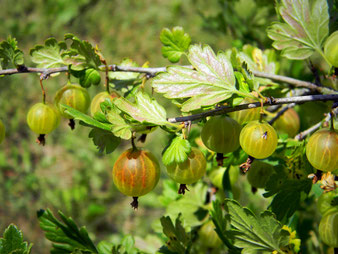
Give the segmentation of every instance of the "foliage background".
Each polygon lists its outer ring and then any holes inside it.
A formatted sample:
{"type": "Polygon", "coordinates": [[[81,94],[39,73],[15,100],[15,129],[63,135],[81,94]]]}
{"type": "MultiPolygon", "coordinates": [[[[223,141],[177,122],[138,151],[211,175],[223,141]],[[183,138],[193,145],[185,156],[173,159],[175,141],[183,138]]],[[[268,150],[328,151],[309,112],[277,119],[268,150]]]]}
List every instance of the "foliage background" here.
{"type": "MultiPolygon", "coordinates": [[[[36,210],[47,207],[54,211],[61,210],[67,215],[73,217],[79,225],[86,225],[93,240],[98,241],[104,239],[117,242],[126,234],[132,234],[136,239],[136,246],[152,253],[161,246],[159,219],[165,212],[164,202],[159,202],[165,176],[165,169],[162,165],[162,180],[153,192],[140,199],[141,205],[136,212],[129,207],[130,200],[119,193],[112,184],[111,171],[114,161],[121,152],[131,145],[124,142],[114,153],[107,156],[99,153],[88,137],[88,130],[78,125],[75,130],[71,131],[64,120],[58,129],[47,137],[47,146],[41,147],[35,144],[35,137],[26,124],[26,114],[29,107],[40,100],[40,89],[37,75],[24,74],[0,78],[0,117],[7,127],[7,136],[0,149],[0,233],[12,222],[21,228],[27,241],[34,243],[33,253],[45,253],[49,245],[37,223],[36,210]]],[[[131,58],[139,64],[149,61],[150,66],[163,66],[169,64],[167,60],[161,56],[161,45],[159,35],[163,27],[182,26],[191,36],[193,41],[211,45],[216,51],[253,42],[264,49],[270,47],[271,43],[267,38],[265,31],[266,26],[277,19],[272,1],[255,1],[251,0],[231,1],[175,0],[171,1],[151,0],[81,0],[77,1],[59,0],[36,0],[18,1],[2,0],[0,11],[0,40],[5,40],[9,34],[18,40],[18,46],[26,53],[37,43],[42,44],[46,38],[53,36],[62,41],[64,33],[70,32],[94,44],[98,44],[109,64],[118,63],[125,57],[131,58]]],[[[257,211],[265,210],[268,200],[261,198],[261,193],[253,195],[244,177],[240,177],[238,186],[241,190],[241,203],[257,211]]],[[[159,159],[168,139],[159,129],[155,134],[149,135],[145,147],[153,152],[159,159]]],[[[53,94],[67,81],[64,74],[45,82],[48,100],[52,102],[53,94]]],[[[293,70],[292,77],[307,79],[309,74],[304,63],[293,61],[282,70],[293,70]]],[[[91,87],[89,91],[92,97],[102,88],[91,87]]],[[[167,100],[162,100],[162,105],[169,106],[167,100]]],[[[24,62],[30,67],[28,56],[24,62]]],[[[168,113],[175,117],[175,110],[168,113]]]]}

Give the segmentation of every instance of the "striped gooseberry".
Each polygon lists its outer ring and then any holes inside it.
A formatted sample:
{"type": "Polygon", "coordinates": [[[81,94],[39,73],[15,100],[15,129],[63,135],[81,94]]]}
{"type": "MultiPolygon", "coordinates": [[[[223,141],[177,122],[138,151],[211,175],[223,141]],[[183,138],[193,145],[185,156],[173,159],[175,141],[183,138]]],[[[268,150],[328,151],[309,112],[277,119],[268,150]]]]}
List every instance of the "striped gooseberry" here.
{"type": "Polygon", "coordinates": [[[240,134],[240,144],[243,150],[249,155],[255,158],[259,159],[263,159],[269,157],[275,150],[277,146],[278,141],[276,132],[272,126],[265,122],[256,121],[252,121],[247,124],[242,130],[240,134]]]}
{"type": "Polygon", "coordinates": [[[131,203],[132,207],[137,208],[138,205],[137,198],[146,194],[153,190],[157,184],[159,179],[160,173],[160,167],[158,162],[154,155],[148,151],[131,148],[121,154],[116,161],[114,165],[112,173],[113,175],[113,181],[118,190],[125,195],[133,197],[134,201],[131,203]]]}
{"type": "Polygon", "coordinates": [[[288,134],[289,137],[293,137],[299,132],[300,126],[300,120],[298,114],[293,108],[290,108],[286,111],[274,122],[273,127],[275,127],[277,131],[278,132],[284,134],[288,134]]]}
{"type": "Polygon", "coordinates": [[[73,108],[83,113],[86,113],[90,103],[90,98],[88,93],[87,90],[76,84],[71,84],[69,83],[63,87],[59,90],[58,91],[55,97],[55,104],[63,117],[70,119],[73,117],[66,113],[65,114],[64,110],[61,105],[64,104],[73,108]]]}
{"type": "Polygon", "coordinates": [[[331,209],[327,211],[321,219],[320,221],[319,228],[319,234],[322,241],[326,244],[331,247],[337,248],[338,246],[338,209],[336,208],[331,208],[331,209]]]}
{"type": "Polygon", "coordinates": [[[270,164],[260,161],[256,160],[255,159],[251,165],[250,169],[247,174],[247,179],[251,186],[255,188],[263,188],[265,187],[267,182],[274,171],[273,166],[270,164]]]}
{"type": "Polygon", "coordinates": [[[5,127],[2,121],[0,119],[0,142],[1,144],[4,139],[5,137],[5,127]]]}
{"type": "Polygon", "coordinates": [[[310,163],[314,168],[319,169],[323,171],[333,171],[338,169],[338,135],[336,130],[322,129],[317,131],[310,137],[308,142],[306,146],[306,155],[310,163]]]}
{"type": "MultiPolygon", "coordinates": [[[[224,174],[226,171],[226,167],[219,167],[211,172],[209,176],[211,183],[216,187],[220,189],[223,189],[223,178],[224,174]]],[[[231,165],[229,169],[229,177],[230,185],[233,186],[236,182],[238,180],[239,174],[239,168],[235,166],[231,165]]]]}
{"type": "Polygon", "coordinates": [[[91,68],[85,70],[84,75],[81,76],[79,80],[81,86],[87,88],[91,86],[92,85],[99,85],[101,81],[101,77],[99,72],[95,69],[91,68]]]}
{"type": "Polygon", "coordinates": [[[203,247],[212,248],[216,248],[221,246],[222,244],[222,242],[215,230],[215,226],[212,220],[210,220],[204,224],[198,231],[198,234],[200,242],[203,247]]]}
{"type": "Polygon", "coordinates": [[[94,116],[96,112],[102,112],[100,105],[103,102],[107,99],[111,100],[111,101],[115,98],[120,97],[119,94],[115,91],[114,91],[109,94],[109,93],[105,91],[99,93],[92,99],[90,107],[90,111],[92,116],[94,116]]]}
{"type": "Polygon", "coordinates": [[[42,103],[38,103],[34,105],[33,105],[28,112],[27,117],[27,123],[30,129],[34,132],[40,135],[37,141],[43,145],[44,145],[45,140],[44,139],[44,135],[49,133],[53,131],[59,125],[60,119],[60,115],[58,111],[55,107],[54,105],[42,103]]]}
{"type": "MultiPolygon", "coordinates": [[[[229,113],[229,116],[240,124],[242,124],[241,125],[251,121],[258,120],[260,119],[260,108],[259,107],[248,109],[236,111],[229,113]]],[[[254,100],[247,98],[245,98],[241,104],[245,104],[255,102],[254,100]]]]}
{"type": "Polygon", "coordinates": [[[197,182],[205,174],[206,170],[206,160],[203,154],[198,148],[192,147],[191,151],[188,156],[187,160],[181,163],[173,162],[167,166],[167,172],[170,178],[172,178],[176,182],[181,184],[179,191],[179,194],[184,194],[186,189],[186,184],[191,184],[197,182]]]}
{"type": "Polygon", "coordinates": [[[239,136],[241,127],[236,121],[229,117],[225,116],[214,116],[209,119],[205,124],[201,132],[201,138],[205,146],[211,150],[218,153],[222,153],[226,154],[235,151],[239,146],[239,136]]]}
{"type": "Polygon", "coordinates": [[[336,188],[336,190],[328,192],[323,192],[319,198],[318,199],[317,203],[317,207],[320,213],[323,215],[329,210],[334,207],[332,203],[332,201],[336,198],[338,198],[338,191],[336,188]]]}

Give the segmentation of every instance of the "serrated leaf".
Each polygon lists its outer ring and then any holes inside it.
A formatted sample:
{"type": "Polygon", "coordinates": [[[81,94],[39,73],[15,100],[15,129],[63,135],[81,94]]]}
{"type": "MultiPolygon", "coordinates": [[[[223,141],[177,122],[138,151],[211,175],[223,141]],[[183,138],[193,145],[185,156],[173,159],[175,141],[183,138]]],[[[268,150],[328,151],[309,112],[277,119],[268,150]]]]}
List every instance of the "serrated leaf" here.
{"type": "Polygon", "coordinates": [[[113,134],[111,132],[95,128],[93,128],[90,132],[88,137],[93,139],[93,143],[96,145],[101,153],[105,151],[107,155],[108,154],[111,153],[117,148],[121,141],[120,138],[117,137],[113,134]]]}
{"type": "Polygon", "coordinates": [[[63,104],[62,103],[61,107],[65,108],[64,112],[71,116],[73,118],[77,120],[79,120],[86,125],[93,127],[95,127],[103,130],[110,131],[112,126],[110,125],[112,124],[102,123],[81,112],[67,105],[63,104]]]}
{"type": "Polygon", "coordinates": [[[199,109],[204,106],[209,106],[225,100],[231,97],[237,90],[235,86],[235,78],[232,66],[224,53],[220,53],[216,56],[211,48],[208,46],[203,47],[195,45],[190,47],[188,58],[191,63],[196,70],[184,67],[174,66],[167,68],[167,72],[162,73],[153,79],[152,84],[156,92],[163,93],[165,97],[172,99],[177,98],[190,98],[182,104],[182,111],[187,112],[199,109]]]}
{"type": "Polygon", "coordinates": [[[191,146],[188,140],[182,138],[184,137],[180,136],[176,136],[171,142],[163,154],[162,158],[163,164],[168,165],[174,163],[174,162],[179,163],[186,161],[191,150],[191,146]]]}
{"type": "Polygon", "coordinates": [[[79,71],[87,68],[91,68],[98,69],[98,68],[101,64],[100,58],[96,53],[94,47],[87,41],[83,41],[78,38],[72,34],[66,34],[65,36],[65,40],[72,40],[71,49],[66,52],[62,55],[64,62],[71,65],[71,69],[79,71]]]}
{"type": "Polygon", "coordinates": [[[160,36],[160,40],[164,46],[162,48],[162,55],[167,58],[173,63],[175,63],[179,61],[182,55],[183,54],[188,50],[191,40],[189,34],[185,33],[183,28],[181,27],[174,27],[171,31],[167,28],[164,28],[161,32],[160,36]]]}
{"type": "Polygon", "coordinates": [[[98,253],[97,249],[89,237],[87,230],[83,227],[79,229],[75,223],[71,218],[67,218],[63,213],[59,211],[59,214],[62,220],[62,222],[57,219],[49,209],[45,210],[40,210],[37,214],[41,229],[45,231],[45,235],[47,239],[53,242],[51,253],[98,253]]]}
{"type": "Polygon", "coordinates": [[[61,55],[67,48],[67,47],[66,43],[62,41],[58,42],[55,38],[51,37],[52,38],[48,38],[45,42],[44,45],[38,45],[34,47],[34,48],[30,50],[30,54],[32,57],[32,61],[37,64],[38,69],[39,68],[54,68],[63,66],[66,64],[63,60],[61,55]]]}
{"type": "Polygon", "coordinates": [[[279,50],[282,50],[282,55],[290,59],[299,59],[297,60],[305,59],[311,56],[315,50],[321,51],[322,45],[329,32],[329,17],[327,1],[325,0],[282,0],[277,9],[282,18],[287,23],[282,23],[278,22],[269,27],[267,31],[270,38],[274,40],[273,47],[279,50]]]}
{"type": "Polygon", "coordinates": [[[131,132],[132,127],[121,115],[121,111],[114,106],[116,105],[111,105],[110,109],[106,109],[106,119],[112,124],[111,129],[115,136],[119,137],[126,140],[130,139],[132,135],[132,130],[131,132]]]}
{"type": "Polygon", "coordinates": [[[164,125],[168,123],[166,119],[166,111],[155,99],[150,97],[147,93],[140,91],[135,94],[135,104],[122,97],[118,98],[114,100],[114,105],[122,111],[130,116],[135,120],[141,123],[148,123],[158,125],[164,125]]]}
{"type": "Polygon", "coordinates": [[[29,254],[31,250],[32,244],[28,245],[28,243],[23,241],[23,236],[21,231],[14,225],[9,225],[6,229],[4,233],[3,238],[0,238],[0,254],[29,254]]]}
{"type": "Polygon", "coordinates": [[[279,253],[283,253],[281,249],[289,244],[289,232],[282,229],[282,225],[276,220],[271,212],[267,211],[263,212],[258,218],[248,208],[242,207],[236,200],[225,199],[225,207],[229,214],[231,226],[234,227],[233,233],[235,240],[235,246],[243,249],[242,253],[260,253],[277,251],[279,253]]]}
{"type": "Polygon", "coordinates": [[[17,43],[16,39],[9,36],[6,40],[1,42],[0,45],[0,68],[6,69],[11,67],[18,68],[18,66],[23,65],[24,63],[24,55],[22,51],[17,47],[17,43]]]}

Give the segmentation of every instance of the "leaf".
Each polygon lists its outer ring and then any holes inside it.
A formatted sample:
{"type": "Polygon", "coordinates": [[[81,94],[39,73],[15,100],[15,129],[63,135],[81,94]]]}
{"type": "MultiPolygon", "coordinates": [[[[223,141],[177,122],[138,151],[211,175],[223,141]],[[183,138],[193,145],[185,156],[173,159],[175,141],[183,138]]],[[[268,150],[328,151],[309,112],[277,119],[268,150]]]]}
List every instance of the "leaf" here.
{"type": "Polygon", "coordinates": [[[67,218],[63,213],[59,211],[59,214],[62,220],[62,222],[57,219],[49,209],[45,210],[39,210],[37,214],[41,229],[46,232],[45,233],[46,238],[52,242],[53,250],[52,248],[51,253],[82,253],[83,251],[87,253],[98,253],[97,249],[89,237],[85,227],[78,228],[74,221],[70,218],[67,218]]]}
{"type": "Polygon", "coordinates": [[[180,216],[177,217],[174,225],[169,216],[164,217],[164,216],[160,219],[163,230],[163,233],[167,236],[169,240],[167,242],[167,248],[175,253],[181,254],[185,254],[188,247],[191,243],[191,239],[190,235],[186,233],[182,225],[180,220],[180,216]]]}
{"type": "Polygon", "coordinates": [[[3,238],[0,238],[0,254],[28,254],[31,252],[32,244],[28,245],[28,243],[23,241],[23,236],[21,230],[18,229],[15,225],[11,224],[11,225],[7,227],[4,233],[3,238]]]}
{"type": "Polygon", "coordinates": [[[163,154],[162,160],[165,165],[168,165],[174,163],[174,162],[179,163],[186,161],[191,150],[191,146],[188,140],[182,138],[184,137],[181,136],[176,136],[171,142],[169,146],[169,148],[168,146],[163,154]]]}
{"type": "Polygon", "coordinates": [[[30,50],[30,55],[32,56],[32,60],[35,64],[36,63],[38,68],[53,68],[60,67],[66,65],[66,64],[63,60],[61,55],[67,48],[67,46],[65,42],[61,41],[62,42],[57,42],[56,38],[51,37],[46,40],[44,45],[38,45],[34,47],[34,48],[30,50]]]}
{"type": "Polygon", "coordinates": [[[329,17],[327,1],[325,0],[282,0],[277,9],[282,18],[286,23],[277,22],[268,28],[267,32],[269,37],[274,41],[272,45],[275,49],[282,50],[282,55],[290,59],[299,59],[297,60],[305,59],[311,56],[315,50],[321,52],[322,45],[329,32],[329,17]]]}
{"type": "MultiPolygon", "coordinates": [[[[139,73],[137,72],[126,72],[114,71],[110,71],[108,75],[109,75],[109,79],[113,81],[116,80],[135,80],[139,75],[139,73]]],[[[122,60],[122,62],[118,65],[125,67],[139,67],[139,65],[131,59],[130,58],[126,58],[122,60]]]]}
{"type": "Polygon", "coordinates": [[[0,45],[0,68],[6,69],[11,67],[18,68],[19,66],[24,64],[24,55],[22,51],[17,47],[17,43],[16,39],[9,36],[6,40],[1,42],[0,45]]]}
{"type": "Polygon", "coordinates": [[[220,53],[216,56],[209,46],[202,47],[195,45],[190,47],[188,58],[195,70],[189,68],[176,66],[168,67],[166,72],[160,74],[153,79],[152,84],[156,92],[163,93],[166,98],[174,99],[177,98],[190,98],[182,104],[182,111],[187,112],[201,108],[203,106],[210,106],[230,98],[234,93],[238,92],[235,86],[235,78],[232,66],[224,53],[220,53]]]}
{"type": "Polygon", "coordinates": [[[129,115],[135,120],[142,123],[148,123],[158,125],[164,125],[168,123],[166,119],[166,112],[164,108],[154,99],[150,97],[147,93],[140,91],[135,94],[135,104],[122,97],[115,99],[114,103],[120,110],[129,115]]]}
{"type": "Polygon", "coordinates": [[[75,119],[79,120],[84,124],[88,126],[95,127],[103,130],[110,131],[111,129],[111,125],[106,123],[102,123],[81,112],[67,105],[63,104],[61,104],[61,107],[65,108],[64,112],[68,114],[74,118],[75,119]]]}
{"type": "Polygon", "coordinates": [[[279,253],[283,253],[280,248],[287,246],[289,241],[289,232],[282,229],[282,225],[276,220],[271,212],[267,211],[263,212],[258,218],[247,208],[243,208],[236,200],[225,199],[225,207],[230,217],[231,226],[235,229],[231,230],[235,239],[235,246],[243,249],[242,253],[259,253],[276,251],[279,253]]]}
{"type": "Polygon", "coordinates": [[[97,146],[100,152],[103,153],[105,150],[106,154],[112,153],[116,148],[117,148],[121,141],[121,139],[117,137],[113,134],[110,132],[101,129],[93,128],[90,132],[88,137],[93,139],[93,143],[97,146]]]}
{"type": "Polygon", "coordinates": [[[96,53],[94,47],[87,41],[83,41],[78,38],[72,34],[66,34],[65,36],[65,40],[72,40],[71,49],[66,52],[62,55],[64,60],[67,64],[71,64],[71,68],[74,70],[82,70],[87,68],[91,68],[98,69],[98,68],[101,64],[100,58],[96,53]]]}
{"type": "Polygon", "coordinates": [[[183,28],[181,27],[174,27],[171,31],[167,28],[164,28],[161,32],[160,36],[160,40],[164,46],[162,48],[162,55],[167,58],[170,62],[175,63],[179,61],[182,55],[183,54],[188,50],[191,40],[189,34],[185,33],[183,28]]]}

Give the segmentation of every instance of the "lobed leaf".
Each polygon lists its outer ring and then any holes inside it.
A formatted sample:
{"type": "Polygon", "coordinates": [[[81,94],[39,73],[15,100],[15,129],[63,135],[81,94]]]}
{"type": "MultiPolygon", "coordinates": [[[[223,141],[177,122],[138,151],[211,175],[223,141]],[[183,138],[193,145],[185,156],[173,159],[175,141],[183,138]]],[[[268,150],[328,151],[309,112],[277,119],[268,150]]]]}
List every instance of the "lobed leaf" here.
{"type": "Polygon", "coordinates": [[[329,20],[328,5],[326,0],[282,0],[277,9],[277,10],[285,22],[285,23],[278,22],[269,27],[267,31],[269,37],[273,40],[273,47],[279,50],[282,50],[282,55],[290,59],[299,59],[297,60],[305,59],[311,56],[315,50],[321,51],[322,45],[329,32],[329,20]]]}
{"type": "Polygon", "coordinates": [[[162,48],[162,55],[167,58],[170,62],[175,63],[179,61],[182,55],[183,54],[188,50],[191,40],[189,34],[185,33],[183,28],[181,27],[175,27],[171,30],[167,29],[169,28],[164,28],[161,32],[160,36],[160,40],[164,46],[162,48]]]}
{"type": "Polygon", "coordinates": [[[18,68],[19,66],[24,64],[24,55],[22,51],[17,47],[17,43],[16,39],[9,36],[6,40],[1,42],[0,45],[0,68],[6,69],[11,67],[18,68]]]}
{"type": "Polygon", "coordinates": [[[12,224],[12,225],[8,226],[5,231],[3,237],[4,238],[0,238],[0,254],[28,254],[31,252],[32,244],[29,245],[27,242],[24,242],[22,233],[16,226],[12,224]]]}
{"type": "Polygon", "coordinates": [[[32,57],[32,61],[37,64],[37,67],[42,68],[55,68],[60,67],[66,65],[61,56],[63,53],[67,48],[67,46],[65,42],[61,41],[62,42],[57,42],[56,38],[51,37],[46,40],[44,45],[38,45],[34,47],[34,48],[30,50],[30,54],[32,57]]]}
{"type": "Polygon", "coordinates": [[[190,98],[182,104],[182,111],[187,112],[199,109],[204,106],[210,106],[230,98],[233,94],[237,92],[235,85],[236,82],[232,66],[224,53],[220,53],[216,56],[209,46],[202,47],[195,45],[190,47],[188,58],[194,68],[194,69],[176,66],[168,67],[167,72],[159,74],[158,76],[153,79],[152,84],[156,92],[163,93],[165,97],[172,99],[181,98],[190,98]]]}
{"type": "Polygon", "coordinates": [[[132,135],[132,130],[131,132],[132,127],[121,115],[121,110],[117,109],[113,104],[110,109],[106,111],[106,118],[112,125],[111,130],[114,134],[116,136],[126,140],[130,139],[132,135]]]}
{"type": "Polygon", "coordinates": [[[184,137],[180,136],[176,136],[171,142],[169,146],[168,146],[163,154],[162,158],[163,164],[168,165],[174,163],[181,163],[187,160],[189,154],[191,150],[191,146],[188,140],[182,138],[184,137]]]}
{"type": "Polygon", "coordinates": [[[101,64],[100,58],[98,54],[96,54],[96,52],[93,46],[87,41],[83,41],[78,38],[72,34],[66,34],[65,36],[65,40],[72,40],[71,49],[64,53],[62,55],[64,62],[70,65],[73,70],[78,70],[76,71],[82,70],[87,68],[91,68],[98,69],[98,68],[101,64]]]}
{"type": "Polygon", "coordinates": [[[101,153],[105,151],[107,155],[108,154],[111,153],[117,148],[121,141],[121,139],[117,137],[113,134],[111,132],[100,129],[94,128],[90,131],[89,136],[89,138],[92,138],[94,143],[97,147],[101,153]]]}
{"type": "Polygon", "coordinates": [[[263,212],[258,218],[248,208],[242,207],[236,200],[225,199],[225,207],[229,214],[231,226],[235,229],[232,230],[235,239],[234,244],[236,247],[243,248],[242,253],[259,253],[276,251],[282,253],[281,249],[289,244],[289,232],[282,229],[282,225],[277,221],[272,213],[268,211],[263,212]]]}
{"type": "Polygon", "coordinates": [[[166,111],[155,99],[150,97],[147,93],[140,91],[135,94],[135,104],[122,97],[118,98],[114,100],[114,105],[122,111],[130,116],[135,120],[142,123],[148,123],[158,125],[164,125],[168,123],[166,119],[166,111]]]}

